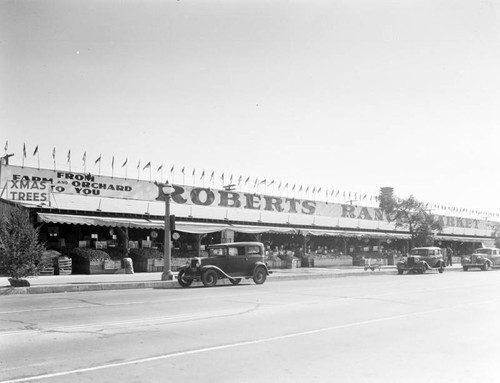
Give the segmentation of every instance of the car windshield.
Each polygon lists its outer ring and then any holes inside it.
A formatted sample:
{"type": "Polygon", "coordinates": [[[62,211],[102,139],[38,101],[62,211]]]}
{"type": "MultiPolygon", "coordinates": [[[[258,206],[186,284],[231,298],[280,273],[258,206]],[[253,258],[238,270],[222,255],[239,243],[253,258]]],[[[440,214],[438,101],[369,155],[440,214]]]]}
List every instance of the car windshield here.
{"type": "Polygon", "coordinates": [[[410,253],[412,255],[419,255],[424,256],[434,254],[434,250],[424,249],[420,249],[416,248],[418,249],[412,249],[410,253]]]}
{"type": "Polygon", "coordinates": [[[481,248],[479,249],[478,249],[474,252],[481,254],[486,254],[490,255],[492,254],[492,250],[490,249],[481,248]]]}

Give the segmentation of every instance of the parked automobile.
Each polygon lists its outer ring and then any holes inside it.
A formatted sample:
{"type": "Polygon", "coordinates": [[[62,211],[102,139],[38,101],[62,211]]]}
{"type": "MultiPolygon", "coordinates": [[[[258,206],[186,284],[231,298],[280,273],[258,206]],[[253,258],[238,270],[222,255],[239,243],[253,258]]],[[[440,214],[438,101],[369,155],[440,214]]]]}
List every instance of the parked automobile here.
{"type": "Polygon", "coordinates": [[[190,259],[188,263],[179,269],[177,278],[180,285],[184,287],[189,287],[193,281],[201,281],[205,286],[210,287],[215,286],[219,279],[227,278],[233,285],[237,285],[244,278],[249,279],[251,277],[256,284],[263,284],[270,272],[264,260],[264,244],[257,242],[238,242],[234,243],[227,243],[207,246],[208,257],[198,257],[190,259]]]}
{"type": "Polygon", "coordinates": [[[407,257],[397,263],[397,269],[399,274],[403,274],[406,270],[409,273],[417,273],[421,274],[430,269],[437,269],[439,273],[443,273],[446,266],[446,263],[443,257],[442,249],[438,247],[418,247],[412,249],[407,257]]]}
{"type": "Polygon", "coordinates": [[[488,270],[494,266],[500,265],[500,249],[496,248],[489,248],[485,247],[476,249],[472,255],[466,256],[462,258],[461,263],[464,271],[466,271],[470,268],[479,268],[484,271],[488,270]]]}

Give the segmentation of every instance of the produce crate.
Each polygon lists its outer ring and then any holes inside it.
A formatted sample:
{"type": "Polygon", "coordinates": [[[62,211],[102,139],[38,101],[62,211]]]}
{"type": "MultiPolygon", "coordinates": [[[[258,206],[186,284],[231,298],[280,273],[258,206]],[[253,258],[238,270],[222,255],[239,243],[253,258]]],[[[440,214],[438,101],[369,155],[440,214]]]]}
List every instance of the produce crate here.
{"type": "MultiPolygon", "coordinates": [[[[134,272],[162,272],[164,268],[164,259],[149,258],[149,259],[133,260],[134,272]]],[[[180,267],[185,265],[187,261],[187,258],[171,258],[171,271],[177,271],[180,267]]]]}
{"type": "Polygon", "coordinates": [[[286,268],[287,265],[286,262],[280,259],[276,259],[278,260],[267,260],[266,262],[268,266],[269,269],[275,269],[286,268]]]}
{"type": "Polygon", "coordinates": [[[41,271],[40,269],[39,275],[43,276],[50,275],[54,275],[54,267],[44,267],[41,271]]]}
{"type": "Polygon", "coordinates": [[[68,275],[72,274],[72,261],[70,258],[66,257],[60,257],[57,259],[56,274],[59,275],[68,275]]]}
{"type": "Polygon", "coordinates": [[[116,270],[122,268],[122,261],[120,260],[106,260],[108,261],[104,261],[104,270],[116,270]]]}
{"type": "Polygon", "coordinates": [[[121,261],[93,261],[83,260],[78,260],[78,262],[74,261],[72,266],[74,274],[125,274],[125,269],[121,265],[121,261]],[[119,262],[120,266],[118,266],[118,262],[119,262]]]}

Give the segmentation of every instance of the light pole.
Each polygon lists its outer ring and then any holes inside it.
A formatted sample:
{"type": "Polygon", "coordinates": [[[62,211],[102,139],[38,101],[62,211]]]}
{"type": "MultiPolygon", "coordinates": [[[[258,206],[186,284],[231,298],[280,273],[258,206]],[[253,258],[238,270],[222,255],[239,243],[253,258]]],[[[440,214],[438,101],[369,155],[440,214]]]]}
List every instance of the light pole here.
{"type": "Polygon", "coordinates": [[[165,281],[173,280],[173,275],[171,271],[171,241],[170,212],[170,202],[171,194],[176,190],[171,185],[167,183],[162,186],[162,191],[164,196],[165,206],[164,229],[165,233],[164,244],[164,269],[162,274],[161,279],[165,281]]]}

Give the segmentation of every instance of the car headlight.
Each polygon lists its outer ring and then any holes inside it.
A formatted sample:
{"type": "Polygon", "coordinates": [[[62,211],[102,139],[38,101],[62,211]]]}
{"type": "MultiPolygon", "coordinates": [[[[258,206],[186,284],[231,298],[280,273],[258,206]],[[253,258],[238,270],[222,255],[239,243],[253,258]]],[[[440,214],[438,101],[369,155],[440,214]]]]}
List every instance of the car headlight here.
{"type": "Polygon", "coordinates": [[[200,258],[192,258],[190,262],[190,267],[193,268],[198,268],[201,264],[201,262],[200,258]]]}

